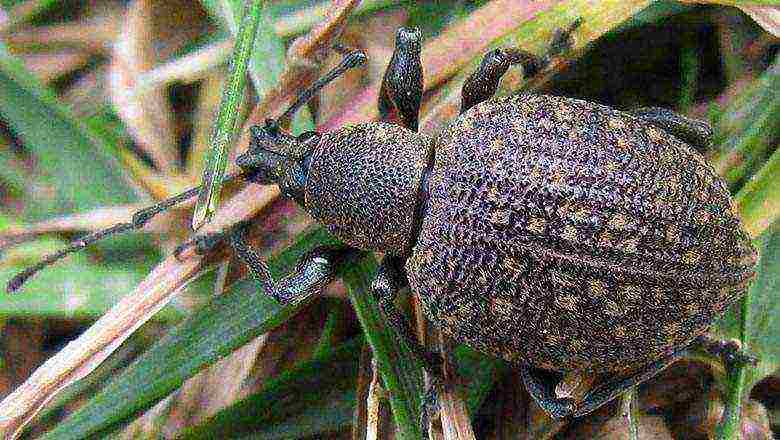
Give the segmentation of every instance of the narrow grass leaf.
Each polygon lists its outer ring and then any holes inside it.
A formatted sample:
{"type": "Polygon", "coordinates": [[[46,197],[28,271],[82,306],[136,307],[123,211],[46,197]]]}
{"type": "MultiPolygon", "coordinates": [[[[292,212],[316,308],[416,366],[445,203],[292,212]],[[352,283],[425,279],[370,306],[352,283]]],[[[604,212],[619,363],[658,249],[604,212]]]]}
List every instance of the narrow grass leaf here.
{"type": "Polygon", "coordinates": [[[371,258],[361,264],[349,269],[343,276],[352,303],[378,366],[386,390],[400,439],[418,439],[421,434],[419,429],[422,389],[422,366],[417,363],[405,346],[401,345],[394,332],[385,323],[376,301],[370,293],[371,276],[376,272],[376,264],[371,258]]]}
{"type": "Polygon", "coordinates": [[[202,180],[203,187],[199,195],[193,216],[192,227],[197,230],[208,220],[216,209],[223,178],[227,164],[227,153],[234,140],[235,136],[239,107],[244,96],[244,90],[248,60],[252,53],[255,38],[260,21],[262,0],[254,0],[246,5],[236,39],[230,71],[230,76],[223,92],[223,96],[212,139],[211,152],[207,167],[202,180]]]}

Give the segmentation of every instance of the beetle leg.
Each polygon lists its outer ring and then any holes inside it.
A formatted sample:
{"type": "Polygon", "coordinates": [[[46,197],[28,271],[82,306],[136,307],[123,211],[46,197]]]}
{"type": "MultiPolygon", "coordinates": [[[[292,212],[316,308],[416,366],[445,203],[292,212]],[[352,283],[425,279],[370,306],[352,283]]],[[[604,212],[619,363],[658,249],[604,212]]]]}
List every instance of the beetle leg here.
{"type": "Polygon", "coordinates": [[[544,384],[549,382],[541,378],[546,372],[526,367],[521,368],[522,378],[529,393],[532,397],[548,414],[557,419],[570,416],[575,417],[581,417],[595,410],[614,399],[631,388],[651,378],[663,370],[682,356],[686,350],[684,349],[645,366],[640,370],[626,377],[616,379],[597,385],[580,401],[567,397],[558,399],[552,389],[544,384]]]}
{"type": "Polygon", "coordinates": [[[725,367],[729,369],[744,365],[751,365],[755,366],[758,362],[757,358],[750,354],[745,352],[736,340],[723,340],[714,338],[706,334],[698,337],[694,342],[694,347],[698,347],[711,355],[721,359],[725,367]]]}
{"type": "Polygon", "coordinates": [[[379,92],[378,107],[381,121],[394,121],[400,119],[401,125],[415,132],[418,130],[418,119],[423,89],[423,72],[420,58],[421,38],[419,29],[400,28],[396,34],[395,49],[384,75],[383,81],[379,92]]]}
{"type": "Polygon", "coordinates": [[[333,280],[339,267],[345,262],[364,254],[359,250],[345,246],[323,246],[317,247],[305,253],[299,260],[292,272],[278,281],[274,281],[267,265],[255,250],[250,247],[245,238],[245,232],[250,222],[240,222],[227,231],[200,235],[179,246],[174,253],[178,257],[184,249],[194,246],[197,254],[206,254],[225,241],[229,240],[230,245],[241,262],[246,265],[252,277],[260,282],[265,293],[283,304],[317,293],[333,280]]]}
{"type": "Polygon", "coordinates": [[[404,315],[399,311],[394,302],[400,288],[408,284],[403,269],[402,260],[398,257],[386,255],[383,259],[376,276],[371,285],[371,292],[377,300],[380,308],[391,328],[407,347],[429,375],[431,380],[427,385],[423,396],[420,423],[423,432],[427,430],[429,418],[438,411],[438,391],[444,383],[441,369],[442,359],[438,354],[428,351],[418,343],[412,331],[412,327],[404,315]]]}
{"type": "Polygon", "coordinates": [[[646,107],[631,111],[630,114],[640,118],[661,129],[679,138],[694,147],[695,150],[702,154],[706,153],[712,147],[713,133],[713,129],[709,123],[699,120],[687,117],[664,108],[654,107],[646,107]]]}
{"type": "Polygon", "coordinates": [[[265,293],[283,304],[299,300],[321,291],[333,280],[339,267],[346,262],[364,254],[364,252],[348,246],[319,246],[305,253],[300,259],[291,273],[274,282],[268,267],[256,251],[249,246],[245,239],[244,228],[234,228],[229,234],[230,244],[240,261],[246,265],[252,277],[261,283],[265,293]]]}
{"type": "Polygon", "coordinates": [[[520,64],[523,69],[523,73],[526,78],[530,78],[536,75],[548,65],[554,57],[558,56],[570,49],[573,44],[571,34],[581,23],[581,19],[576,19],[567,29],[558,29],[555,33],[552,41],[546,53],[541,57],[517,48],[497,48],[487,53],[483,58],[478,68],[466,81],[462,89],[462,99],[460,113],[463,113],[472,107],[492,97],[496,92],[500,79],[512,65],[520,64]]]}
{"type": "Polygon", "coordinates": [[[400,289],[406,285],[406,279],[402,269],[402,262],[400,258],[388,255],[384,257],[376,275],[371,285],[371,291],[388,323],[393,330],[432,377],[441,378],[441,366],[442,360],[440,356],[423,348],[417,341],[410,324],[404,315],[399,311],[394,302],[400,289]]]}

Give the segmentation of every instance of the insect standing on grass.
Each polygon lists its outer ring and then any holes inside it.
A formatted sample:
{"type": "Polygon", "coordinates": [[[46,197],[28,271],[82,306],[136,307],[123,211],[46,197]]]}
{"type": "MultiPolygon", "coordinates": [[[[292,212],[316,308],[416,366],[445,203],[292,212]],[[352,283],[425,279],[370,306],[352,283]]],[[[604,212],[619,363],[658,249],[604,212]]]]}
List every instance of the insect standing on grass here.
{"type": "MultiPolygon", "coordinates": [[[[514,47],[491,50],[463,86],[461,114],[434,137],[416,132],[423,85],[419,30],[399,29],[395,50],[384,77],[378,104],[382,121],[355,125],[325,133],[309,132],[295,136],[283,131],[273,119],[252,129],[250,149],[237,159],[241,179],[260,184],[275,184],[343,242],[343,246],[318,247],[305,254],[292,274],[275,282],[264,263],[244,239],[244,224],[222,233],[197,237],[189,243],[203,253],[225,239],[267,293],[283,303],[320,290],[333,279],[339,266],[370,250],[386,253],[371,287],[389,323],[434,379],[424,398],[427,416],[436,406],[436,389],[441,385],[440,358],[417,344],[410,327],[393,302],[400,290],[408,285],[419,298],[426,317],[448,337],[516,365],[532,398],[555,418],[585,415],[664,369],[696,344],[725,358],[728,367],[749,360],[736,345],[707,338],[708,325],[744,294],[755,274],[756,252],[734,209],[727,187],[700,153],[708,147],[712,133],[708,125],[657,107],[624,112],[601,105],[569,98],[527,94],[494,98],[499,80],[511,65],[521,64],[525,76],[533,76],[569,48],[578,21],[556,34],[546,55],[540,58],[514,47]]],[[[137,213],[132,222],[86,237],[21,274],[8,285],[14,291],[32,274],[68,253],[115,232],[141,227],[150,217],[197,193],[196,189],[137,213]]],[[[340,65],[306,90],[284,115],[289,117],[322,87],[348,69],[365,61],[365,54],[348,51],[340,65]]]]}

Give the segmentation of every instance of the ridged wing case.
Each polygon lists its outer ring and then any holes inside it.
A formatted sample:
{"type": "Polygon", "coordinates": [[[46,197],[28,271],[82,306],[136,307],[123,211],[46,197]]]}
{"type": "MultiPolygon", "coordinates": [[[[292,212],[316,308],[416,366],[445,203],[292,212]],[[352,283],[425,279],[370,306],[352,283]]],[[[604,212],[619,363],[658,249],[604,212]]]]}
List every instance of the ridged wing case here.
{"type": "Polygon", "coordinates": [[[428,197],[418,241],[406,265],[411,285],[420,295],[426,314],[449,336],[513,362],[562,371],[583,368],[606,372],[656,359],[687,344],[743,294],[754,273],[756,254],[734,210],[726,186],[705,159],[685,143],[662,130],[628,114],[585,101],[541,95],[522,95],[486,101],[466,112],[441,133],[435,144],[435,157],[427,184],[428,197]]]}

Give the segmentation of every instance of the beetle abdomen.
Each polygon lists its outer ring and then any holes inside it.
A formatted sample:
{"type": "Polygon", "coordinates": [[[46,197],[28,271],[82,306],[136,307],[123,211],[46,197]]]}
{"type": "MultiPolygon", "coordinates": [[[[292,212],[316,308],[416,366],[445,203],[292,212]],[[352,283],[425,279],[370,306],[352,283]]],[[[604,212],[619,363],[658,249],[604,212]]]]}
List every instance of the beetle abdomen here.
{"type": "Polygon", "coordinates": [[[536,95],[523,95],[484,102],[461,116],[437,139],[435,161],[428,183],[429,199],[418,242],[407,264],[410,281],[420,295],[431,321],[441,323],[444,331],[473,346],[511,360],[559,370],[577,368],[614,369],[626,361],[652,360],[689,342],[743,293],[754,272],[755,252],[733,209],[726,186],[704,159],[680,140],[629,115],[604,106],[573,99],[536,95]]]}

